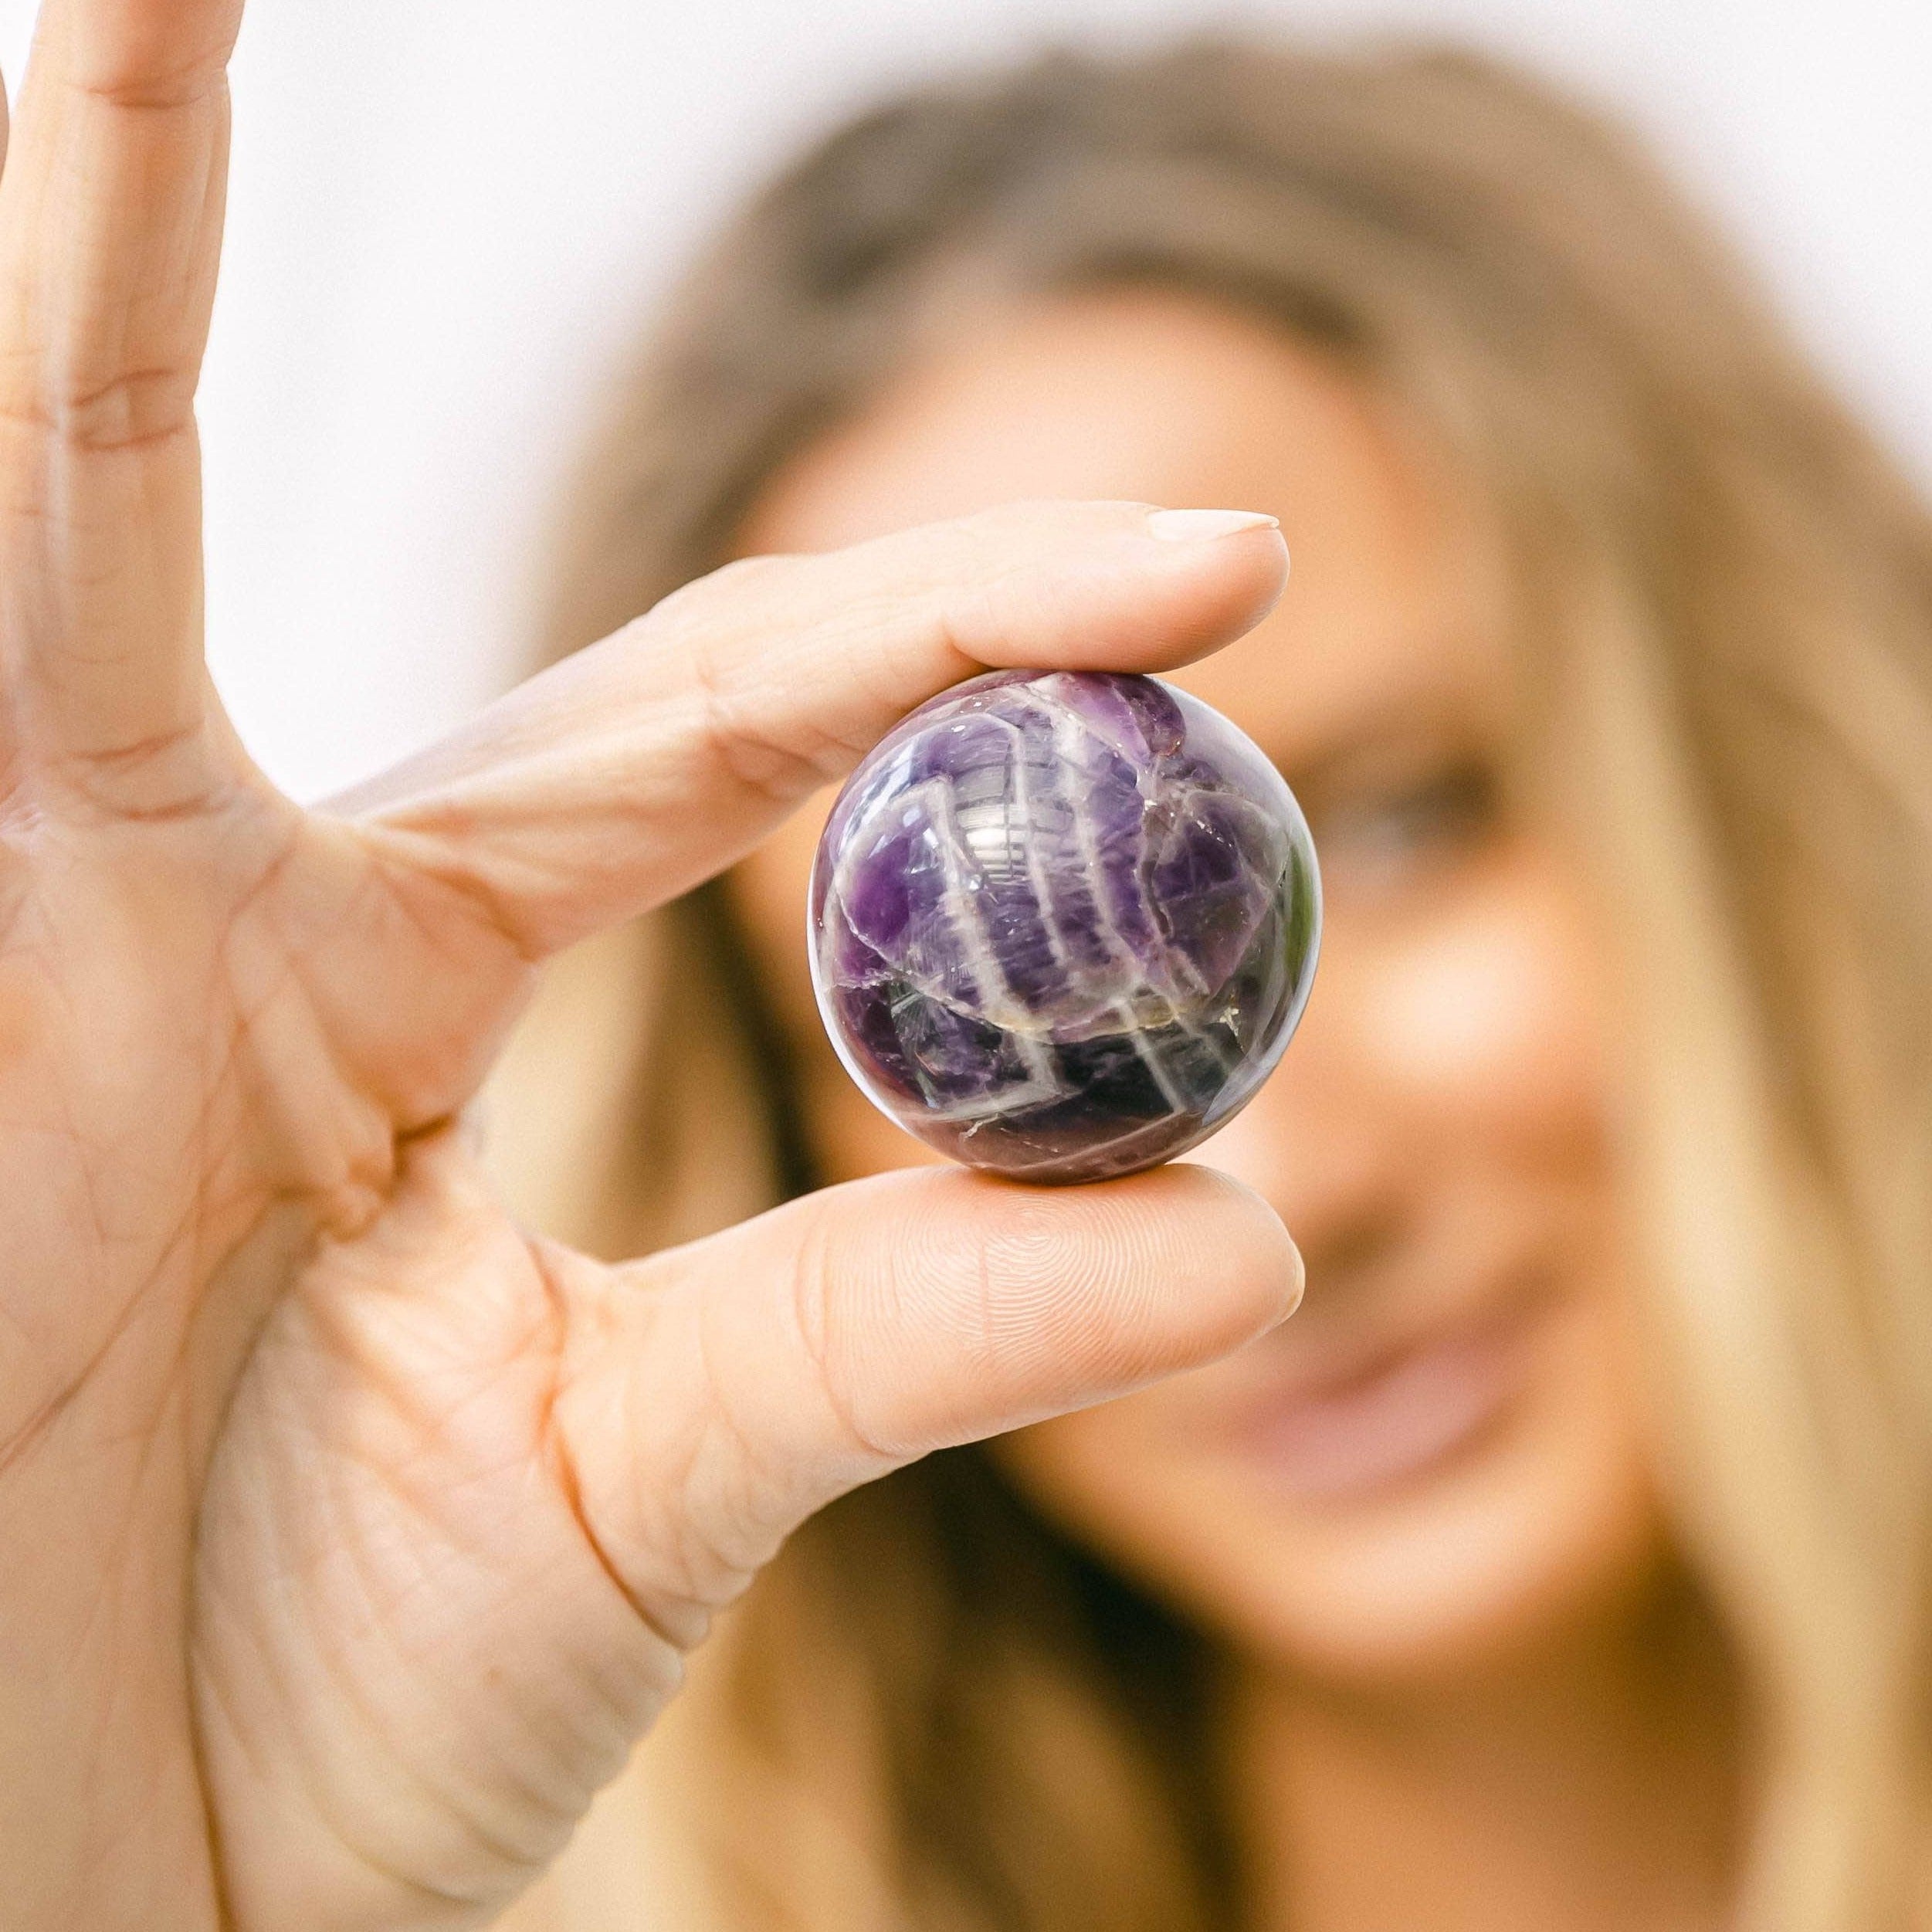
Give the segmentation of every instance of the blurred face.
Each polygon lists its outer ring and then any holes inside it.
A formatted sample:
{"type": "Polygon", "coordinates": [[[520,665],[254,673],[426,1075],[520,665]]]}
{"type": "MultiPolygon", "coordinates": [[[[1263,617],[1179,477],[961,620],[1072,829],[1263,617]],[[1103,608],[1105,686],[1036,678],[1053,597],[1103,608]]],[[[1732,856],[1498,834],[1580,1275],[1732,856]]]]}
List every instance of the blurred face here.
{"type": "MultiPolygon", "coordinates": [[[[1500,777],[1513,703],[1504,581],[1493,534],[1389,408],[1327,361],[1258,323],[1181,296],[1120,291],[978,318],[848,429],[809,451],[773,482],[744,533],[746,550],[816,550],[1015,498],[1067,495],[1263,510],[1280,517],[1294,561],[1288,595],[1257,632],[1175,680],[1229,714],[1280,764],[1307,811],[1324,866],[1327,931],[1313,998],[1284,1064],[1254,1103],[1197,1154],[1265,1194],[1304,1249],[1309,1291],[1294,1320],[1239,1357],[1108,1406],[1026,1431],[995,1452],[1042,1510],[1117,1567],[1265,1663],[1356,1685],[1469,1672],[1616,1615],[1658,1566],[1662,1538],[1642,1447],[1603,1146],[1606,1018],[1590,912],[1564,856],[1504,795],[1500,777]]],[[[809,1128],[835,1178],[933,1158],[872,1110],[839,1069],[814,1016],[799,927],[820,809],[742,869],[740,904],[800,1054],[809,1128]]]]}

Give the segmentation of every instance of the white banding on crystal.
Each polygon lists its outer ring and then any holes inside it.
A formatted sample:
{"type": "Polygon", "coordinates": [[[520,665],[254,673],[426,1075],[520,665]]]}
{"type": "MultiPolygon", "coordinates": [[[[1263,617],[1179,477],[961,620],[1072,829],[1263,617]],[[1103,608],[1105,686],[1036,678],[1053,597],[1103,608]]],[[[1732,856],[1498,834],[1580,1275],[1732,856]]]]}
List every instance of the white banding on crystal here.
{"type": "Polygon", "coordinates": [[[1024,1178],[1069,1180],[1127,1171],[1191,1146],[1257,1087],[1305,1001],[1320,914],[1305,825],[1279,776],[1239,734],[1178,693],[1189,751],[1226,785],[1161,779],[1164,759],[1144,737],[1134,694],[1109,688],[1083,709],[1084,674],[1059,674],[973,693],[961,708],[997,736],[984,764],[969,757],[961,773],[905,783],[932,734],[967,730],[958,713],[920,729],[856,781],[863,788],[820,861],[831,864],[812,950],[815,977],[842,1061],[889,1110],[944,1147],[974,1141],[991,1151],[972,1156],[1024,1178]],[[829,1002],[842,924],[878,952],[849,920],[856,895],[883,910],[866,866],[889,866],[907,833],[926,848],[900,941],[850,990],[900,988],[890,1022],[924,1103],[914,1115],[876,1093],[863,1065],[871,1055],[829,1002]],[[1177,910],[1154,906],[1154,883],[1191,837],[1232,842],[1239,899],[1205,885],[1208,906],[1242,924],[1181,936],[1168,931],[1177,910]],[[1104,1103],[1059,1052],[1109,1041],[1093,1068],[1141,1065],[1164,1117],[1110,1123],[1081,1103],[1124,1107],[1124,1093],[1104,1103]],[[967,1082],[985,1090],[945,1100],[947,1028],[914,1021],[919,1008],[999,1035],[998,1059],[979,1059],[965,1038],[954,1039],[967,1082]],[[1113,786],[1124,828],[1132,825],[1131,797],[1140,798],[1141,825],[1130,873],[1108,870],[1098,829],[1113,786]],[[1269,972],[1252,949],[1275,921],[1239,901],[1253,890],[1276,910],[1282,945],[1300,924],[1305,942],[1269,972]],[[1047,983],[1037,1005],[1015,990],[1015,974],[1038,968],[1047,983]],[[1263,1008],[1245,1022],[1235,988],[1245,984],[1263,1008]],[[1046,737],[1010,712],[1020,705],[1046,727],[1046,737]],[[1145,920],[1147,959],[1127,937],[1145,920]],[[1158,850],[1146,815],[1159,805],[1158,850]],[[1308,898],[1298,920],[1286,900],[1308,898]],[[1004,942],[1024,934],[1024,955],[1004,942]]]}

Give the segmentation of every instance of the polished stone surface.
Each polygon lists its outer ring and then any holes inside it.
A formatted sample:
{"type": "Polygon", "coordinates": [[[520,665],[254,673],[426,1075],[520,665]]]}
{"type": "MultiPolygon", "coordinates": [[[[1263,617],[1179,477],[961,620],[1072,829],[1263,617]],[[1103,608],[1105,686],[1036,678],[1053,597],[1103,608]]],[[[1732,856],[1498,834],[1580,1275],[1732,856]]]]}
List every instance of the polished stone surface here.
{"type": "Polygon", "coordinates": [[[1033,1181],[1071,1183],[1158,1165],[1204,1139],[1249,1099],[1280,1057],[1306,1000],[1318,949],[1319,883],[1312,841],[1287,785],[1249,739],[1209,707],[1155,679],[1097,673],[998,672],[957,686],[912,713],[861,763],[835,805],[819,850],[810,894],[812,968],[820,1008],[840,1057],[866,1094],[901,1127],[957,1160],[1033,1181]]]}

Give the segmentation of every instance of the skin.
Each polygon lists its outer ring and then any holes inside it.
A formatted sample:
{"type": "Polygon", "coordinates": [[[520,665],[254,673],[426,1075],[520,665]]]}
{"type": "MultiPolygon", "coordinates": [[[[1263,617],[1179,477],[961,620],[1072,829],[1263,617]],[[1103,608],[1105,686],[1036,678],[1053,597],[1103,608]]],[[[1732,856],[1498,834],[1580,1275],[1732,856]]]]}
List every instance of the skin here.
{"type": "Polygon", "coordinates": [[[237,747],[201,667],[198,462],[191,410],[217,256],[235,0],[49,0],[0,201],[0,1820],[8,1925],[23,1932],[450,1927],[483,1924],[535,1875],[678,1681],[680,1656],[798,1520],[842,1490],[930,1448],[1025,1423],[1222,1354],[1277,1324],[1299,1296],[1299,1265],[1273,1209],[1242,1185],[1196,1168],[1056,1195],[933,1171],[861,1179],[703,1244],[617,1269],[531,1240],[490,1197],[457,1125],[544,957],[737,859],[918,701],[985,664],[1177,666],[1248,629],[1279,593],[1286,559],[1271,527],[1176,541],[1137,503],[1059,503],[977,517],[827,556],[739,567],[697,586],[357,795],[311,812],[276,795],[237,747]]]}
{"type": "MultiPolygon", "coordinates": [[[[1593,963],[1602,951],[1579,869],[1506,782],[1516,703],[1506,575],[1496,535],[1413,429],[1357,381],[1261,324],[1178,293],[1127,290],[1045,300],[977,318],[843,429],[773,480],[744,532],[748,548],[813,551],[1024,493],[1241,500],[1280,517],[1296,563],[1276,611],[1239,644],[1175,677],[1240,724],[1282,767],[1309,813],[1324,869],[1326,934],[1313,1001],[1281,1070],[1199,1155],[1263,1192],[1296,1230],[1310,1267],[1310,1301],[1295,1320],[1236,1356],[1119,1402],[1029,1429],[999,1447],[1010,1476],[1059,1525],[1225,1642],[1239,1688],[1228,1750],[1264,1924],[1313,1928],[1690,1926],[1717,1922],[1730,1853],[1734,1749],[1722,1652],[1673,1561],[1651,1470],[1605,1134],[1617,1022],[1593,963]]],[[[797,924],[822,801],[738,870],[737,898],[800,1059],[808,1120],[830,1171],[852,1177],[934,1158],[869,1108],[836,1064],[814,1016],[797,924]]]]}

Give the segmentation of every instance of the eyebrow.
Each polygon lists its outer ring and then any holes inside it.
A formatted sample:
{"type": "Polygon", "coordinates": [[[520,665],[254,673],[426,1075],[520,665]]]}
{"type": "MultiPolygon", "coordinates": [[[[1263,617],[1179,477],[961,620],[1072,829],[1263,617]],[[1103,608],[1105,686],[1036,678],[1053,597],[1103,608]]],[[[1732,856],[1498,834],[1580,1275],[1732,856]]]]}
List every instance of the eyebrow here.
{"type": "Polygon", "coordinates": [[[1334,719],[1296,747],[1263,741],[1261,746],[1297,792],[1316,795],[1351,776],[1351,768],[1371,754],[1392,746],[1400,750],[1431,747],[1446,740],[1465,741],[1470,749],[1490,737],[1492,721],[1445,686],[1432,684],[1423,690],[1382,697],[1334,719]]]}

